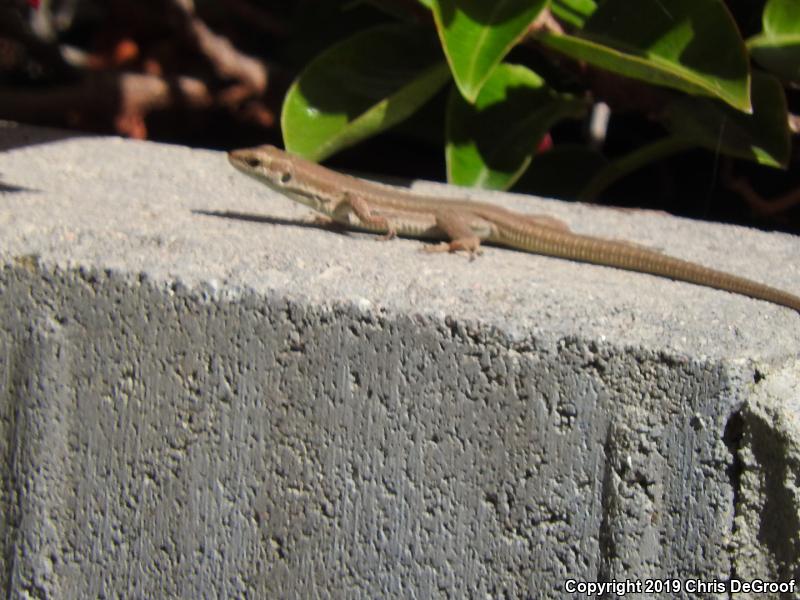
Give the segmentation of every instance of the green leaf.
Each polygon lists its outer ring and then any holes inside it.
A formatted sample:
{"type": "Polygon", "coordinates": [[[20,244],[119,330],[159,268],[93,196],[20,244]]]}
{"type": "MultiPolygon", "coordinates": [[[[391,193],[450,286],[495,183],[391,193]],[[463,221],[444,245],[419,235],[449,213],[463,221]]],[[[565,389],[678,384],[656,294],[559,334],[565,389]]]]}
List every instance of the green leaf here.
{"type": "Polygon", "coordinates": [[[754,110],[751,115],[736,111],[721,102],[699,97],[681,97],[669,106],[667,118],[672,134],[641,147],[625,156],[616,159],[597,172],[591,180],[581,191],[580,199],[591,200],[613,183],[645,165],[694,146],[704,147],[711,151],[756,161],[769,166],[785,166],[790,158],[791,142],[786,115],[787,108],[781,85],[774,77],[761,73],[754,73],[752,94],[754,110]]]}
{"type": "Polygon", "coordinates": [[[665,86],[693,94],[717,98],[744,112],[751,111],[749,92],[749,67],[747,53],[734,22],[722,0],[606,0],[591,16],[578,36],[556,34],[542,31],[537,35],[543,43],[574,58],[616,73],[652,84],[665,86]]]}
{"type": "Polygon", "coordinates": [[[575,27],[582,28],[586,21],[593,13],[597,9],[597,4],[592,0],[551,0],[550,8],[552,12],[558,19],[575,27]]]}
{"type": "Polygon", "coordinates": [[[796,0],[769,0],[766,5],[763,15],[763,22],[764,32],[770,35],[791,35],[800,33],[800,3],[796,0]]]}
{"type": "Polygon", "coordinates": [[[800,81],[800,0],[768,0],[763,15],[763,29],[762,33],[749,39],[747,44],[753,58],[762,66],[783,79],[789,81],[800,81]]]}
{"type": "Polygon", "coordinates": [[[755,161],[762,164],[776,167],[787,166],[792,146],[788,124],[786,99],[780,82],[767,74],[754,72],[752,85],[753,114],[749,115],[734,111],[721,103],[701,98],[684,97],[675,101],[668,109],[668,121],[674,134],[712,151],[755,161]]]}
{"type": "Polygon", "coordinates": [[[547,86],[539,76],[525,67],[503,63],[496,68],[481,90],[474,105],[470,105],[453,89],[448,101],[446,157],[449,183],[493,189],[508,189],[528,166],[540,140],[555,122],[566,117],[581,117],[585,111],[585,102],[570,96],[557,93],[547,86]]]}
{"type": "Polygon", "coordinates": [[[428,9],[432,9],[433,7],[433,0],[418,0],[420,4],[421,4],[428,8],[428,9]]]}
{"type": "Polygon", "coordinates": [[[434,37],[424,30],[406,25],[383,25],[358,33],[323,52],[306,67],[288,91],[282,109],[281,122],[285,146],[292,152],[317,161],[391,127],[411,115],[449,81],[449,74],[434,37]]]}
{"type": "Polygon", "coordinates": [[[526,32],[529,26],[547,5],[549,0],[431,0],[437,30],[453,76],[462,95],[470,102],[474,102],[481,88],[493,70],[508,52],[526,32]]]}

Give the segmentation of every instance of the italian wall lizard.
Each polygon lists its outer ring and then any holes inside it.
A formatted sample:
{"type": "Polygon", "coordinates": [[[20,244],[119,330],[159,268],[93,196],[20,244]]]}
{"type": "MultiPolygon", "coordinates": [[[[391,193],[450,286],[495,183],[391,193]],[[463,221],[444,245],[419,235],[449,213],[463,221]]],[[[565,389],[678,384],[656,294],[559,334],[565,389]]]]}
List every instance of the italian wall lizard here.
{"type": "Polygon", "coordinates": [[[574,233],[562,222],[551,217],[518,213],[486,203],[426,196],[399,188],[376,183],[339,173],[285,152],[272,145],[232,151],[228,157],[234,167],[279,192],[349,227],[392,236],[450,240],[441,245],[427,247],[432,250],[477,252],[482,241],[528,252],[641,272],[723,290],[785,306],[800,312],[800,297],[742,277],[669,256],[628,242],[610,240],[574,233]]]}

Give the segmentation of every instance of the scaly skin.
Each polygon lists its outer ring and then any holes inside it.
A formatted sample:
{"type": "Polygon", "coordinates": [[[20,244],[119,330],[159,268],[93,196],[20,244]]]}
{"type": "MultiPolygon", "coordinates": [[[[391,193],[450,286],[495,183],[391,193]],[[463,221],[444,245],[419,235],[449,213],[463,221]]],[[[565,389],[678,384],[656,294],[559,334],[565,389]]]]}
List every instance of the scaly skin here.
{"type": "Polygon", "coordinates": [[[800,312],[800,297],[742,277],[669,256],[632,244],[573,233],[562,222],[548,216],[520,214],[491,204],[421,195],[407,190],[375,183],[339,173],[292,155],[271,145],[232,151],[228,157],[234,167],[279,192],[348,227],[394,236],[450,240],[432,250],[478,252],[481,241],[529,252],[651,274],[735,293],[785,306],[800,312]]]}

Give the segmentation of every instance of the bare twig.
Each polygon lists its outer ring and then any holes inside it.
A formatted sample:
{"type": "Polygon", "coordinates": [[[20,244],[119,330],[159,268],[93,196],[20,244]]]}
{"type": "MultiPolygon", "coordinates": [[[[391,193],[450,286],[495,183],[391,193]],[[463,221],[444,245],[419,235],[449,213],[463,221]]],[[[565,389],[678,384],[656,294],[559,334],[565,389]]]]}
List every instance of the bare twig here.
{"type": "Polygon", "coordinates": [[[740,195],[750,208],[754,214],[764,217],[773,217],[783,213],[800,205],[800,187],[792,190],[776,198],[771,199],[767,199],[754,190],[752,186],[746,178],[729,175],[723,179],[725,186],[730,190],[740,195]]]}
{"type": "Polygon", "coordinates": [[[539,31],[543,31],[560,35],[564,33],[564,29],[548,8],[544,9],[529,27],[527,33],[529,35],[539,31]]]}
{"type": "Polygon", "coordinates": [[[238,81],[239,89],[220,96],[225,103],[237,102],[247,95],[261,95],[266,91],[268,83],[268,71],[264,63],[242,53],[233,46],[228,39],[211,31],[205,23],[195,15],[192,0],[170,0],[182,18],[182,33],[191,40],[200,53],[207,59],[220,79],[238,81]]]}
{"type": "Polygon", "coordinates": [[[217,75],[222,79],[235,79],[250,87],[254,94],[262,94],[266,91],[268,83],[268,72],[266,67],[262,62],[245,55],[234,48],[232,44],[225,38],[214,33],[199,19],[195,18],[191,20],[191,29],[198,47],[211,63],[215,69],[217,75]]]}
{"type": "Polygon", "coordinates": [[[20,13],[18,7],[10,3],[0,2],[0,36],[19,42],[27,51],[34,58],[46,69],[62,80],[73,78],[77,74],[67,63],[62,56],[57,45],[41,39],[31,30],[30,26],[20,13]]]}
{"type": "Polygon", "coordinates": [[[204,108],[213,104],[213,96],[203,81],[187,77],[165,78],[145,74],[106,72],[87,77],[79,83],[37,90],[0,89],[0,114],[15,120],[41,121],[93,128],[103,128],[103,119],[111,119],[118,132],[136,138],[146,137],[145,118],[151,111],[177,106],[204,108]]]}

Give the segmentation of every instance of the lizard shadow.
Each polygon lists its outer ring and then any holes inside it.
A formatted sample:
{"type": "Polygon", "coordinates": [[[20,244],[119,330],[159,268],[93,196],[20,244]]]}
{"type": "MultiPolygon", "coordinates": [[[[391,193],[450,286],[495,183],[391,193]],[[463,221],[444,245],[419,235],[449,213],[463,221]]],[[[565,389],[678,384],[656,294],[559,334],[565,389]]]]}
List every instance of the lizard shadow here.
{"type": "Polygon", "coordinates": [[[12,193],[15,192],[38,192],[41,191],[31,188],[4,183],[1,179],[0,181],[0,192],[12,193]]]}
{"type": "Polygon", "coordinates": [[[192,214],[204,215],[218,218],[269,224],[275,225],[301,227],[326,230],[345,235],[353,232],[344,226],[334,221],[327,222],[319,221],[311,221],[268,216],[226,210],[224,211],[199,209],[192,209],[192,214]]]}

